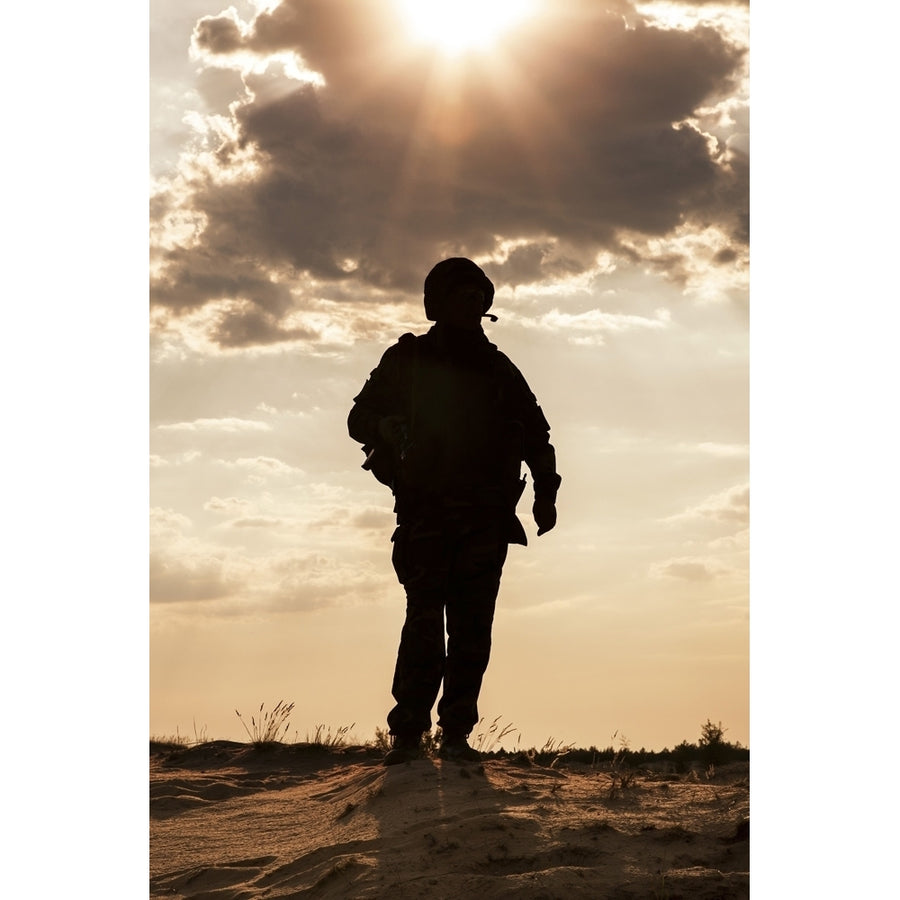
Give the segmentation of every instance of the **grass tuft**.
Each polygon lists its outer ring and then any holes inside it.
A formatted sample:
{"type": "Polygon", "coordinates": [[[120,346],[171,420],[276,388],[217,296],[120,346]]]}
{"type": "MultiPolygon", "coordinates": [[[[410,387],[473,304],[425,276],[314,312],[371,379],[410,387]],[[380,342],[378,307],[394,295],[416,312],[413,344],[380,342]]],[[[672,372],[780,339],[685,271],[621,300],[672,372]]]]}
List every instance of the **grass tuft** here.
{"type": "Polygon", "coordinates": [[[264,710],[264,703],[261,703],[257,714],[251,717],[251,724],[249,728],[238,710],[234,709],[251,741],[257,747],[269,745],[283,739],[289,726],[289,720],[295,704],[285,704],[284,701],[279,701],[271,712],[264,710]]]}
{"type": "Polygon", "coordinates": [[[207,728],[204,724],[198,731],[196,720],[193,720],[193,739],[186,735],[181,735],[177,725],[175,735],[171,735],[159,737],[151,736],[150,741],[154,743],[174,746],[185,749],[207,743],[209,739],[207,732],[207,728]]]}
{"type": "Polygon", "coordinates": [[[574,745],[568,744],[561,740],[555,739],[551,736],[547,740],[542,748],[537,754],[541,759],[550,757],[549,768],[556,768],[560,762],[574,749],[574,745]]]}
{"type": "Polygon", "coordinates": [[[484,718],[480,719],[476,726],[474,737],[471,741],[471,746],[481,753],[493,753],[499,743],[502,750],[502,739],[513,733],[518,733],[521,740],[521,735],[518,729],[512,724],[501,727],[499,723],[502,716],[497,716],[487,728],[483,728],[484,718]]]}
{"type": "Polygon", "coordinates": [[[306,742],[318,747],[332,749],[346,746],[347,742],[347,736],[356,723],[355,722],[348,726],[340,726],[332,731],[332,726],[327,726],[324,724],[315,725],[315,730],[312,736],[307,733],[306,738],[306,742]]]}
{"type": "MultiPolygon", "coordinates": [[[[609,800],[616,800],[622,791],[635,787],[636,773],[629,765],[628,758],[630,751],[629,741],[625,735],[620,735],[619,740],[619,748],[612,760],[610,772],[610,785],[607,796],[609,800]]],[[[615,740],[618,730],[611,737],[615,740]]]]}

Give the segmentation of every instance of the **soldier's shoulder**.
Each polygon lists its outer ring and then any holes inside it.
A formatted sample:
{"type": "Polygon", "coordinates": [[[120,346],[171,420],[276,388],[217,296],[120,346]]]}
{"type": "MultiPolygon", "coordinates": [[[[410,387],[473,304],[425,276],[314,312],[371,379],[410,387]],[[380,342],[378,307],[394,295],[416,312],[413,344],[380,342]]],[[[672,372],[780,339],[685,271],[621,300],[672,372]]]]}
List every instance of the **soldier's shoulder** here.
{"type": "Polygon", "coordinates": [[[494,369],[500,379],[513,396],[517,396],[528,402],[534,401],[534,396],[523,373],[507,355],[498,349],[495,354],[495,365],[494,369]]]}
{"type": "Polygon", "coordinates": [[[519,375],[520,373],[518,368],[509,357],[494,344],[490,344],[495,360],[495,364],[506,374],[515,375],[519,375]]]}
{"type": "Polygon", "coordinates": [[[415,346],[418,338],[420,337],[411,332],[408,332],[401,335],[396,342],[389,346],[384,353],[385,358],[390,358],[407,355],[415,346]]]}

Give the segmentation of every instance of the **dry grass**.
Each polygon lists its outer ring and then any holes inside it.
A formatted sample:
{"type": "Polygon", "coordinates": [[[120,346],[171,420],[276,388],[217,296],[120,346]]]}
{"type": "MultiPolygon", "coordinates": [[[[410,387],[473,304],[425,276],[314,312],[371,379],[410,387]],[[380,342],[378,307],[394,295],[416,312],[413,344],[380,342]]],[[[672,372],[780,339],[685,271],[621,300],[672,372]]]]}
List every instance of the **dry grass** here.
{"type": "Polygon", "coordinates": [[[209,738],[207,732],[207,727],[204,725],[198,729],[196,721],[193,721],[193,739],[187,735],[181,735],[177,727],[175,735],[161,736],[151,736],[149,742],[186,748],[199,745],[208,742],[209,738]]]}
{"type": "Polygon", "coordinates": [[[329,748],[336,748],[346,746],[348,735],[355,724],[355,722],[348,726],[340,726],[334,729],[330,726],[323,724],[316,725],[312,736],[307,733],[306,738],[306,742],[318,747],[329,748]]]}
{"type": "Polygon", "coordinates": [[[249,728],[238,710],[235,711],[250,739],[255,746],[262,746],[282,740],[289,726],[289,719],[294,707],[294,703],[286,704],[280,700],[271,712],[263,712],[265,703],[261,703],[257,714],[259,721],[256,716],[251,716],[251,724],[249,728]]]}
{"type": "MultiPolygon", "coordinates": [[[[497,716],[487,728],[483,728],[484,718],[480,719],[474,730],[474,736],[470,742],[472,747],[482,753],[488,753],[495,752],[498,748],[498,743],[502,749],[502,742],[504,738],[516,732],[521,740],[521,732],[512,724],[501,727],[499,723],[502,716],[497,716]]],[[[515,744],[518,745],[518,739],[515,744]]]]}

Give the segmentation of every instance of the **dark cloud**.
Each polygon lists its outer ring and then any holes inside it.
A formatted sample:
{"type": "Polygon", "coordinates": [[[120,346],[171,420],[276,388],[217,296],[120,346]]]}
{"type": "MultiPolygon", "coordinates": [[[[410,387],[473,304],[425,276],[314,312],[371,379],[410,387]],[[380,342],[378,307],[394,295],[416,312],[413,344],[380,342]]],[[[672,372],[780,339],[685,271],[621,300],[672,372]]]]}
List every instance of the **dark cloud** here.
{"type": "Polygon", "coordinates": [[[306,341],[315,340],[319,333],[311,329],[283,327],[276,315],[269,311],[249,305],[241,309],[227,308],[221,313],[209,332],[214,341],[223,347],[235,347],[275,343],[286,341],[306,341]]]}
{"type": "Polygon", "coordinates": [[[552,243],[545,241],[534,241],[513,248],[502,263],[495,263],[490,266],[491,276],[499,283],[515,287],[521,284],[533,283],[547,277],[563,277],[583,270],[588,260],[581,260],[567,256],[556,256],[552,243]]]}
{"type": "Polygon", "coordinates": [[[734,248],[729,247],[717,252],[714,257],[714,260],[717,264],[724,265],[735,261],[737,254],[734,248]]]}
{"type": "Polygon", "coordinates": [[[236,139],[222,142],[215,159],[222,171],[237,170],[249,149],[261,164],[253,174],[230,179],[196,176],[190,203],[207,225],[197,245],[169,250],[152,301],[180,312],[223,298],[246,302],[213,335],[223,345],[266,343],[298,336],[280,323],[295,303],[287,286],[291,275],[305,272],[323,282],[346,282],[350,259],[353,282],[402,293],[418,291],[429,266],[442,255],[491,253],[500,239],[528,240],[499,265],[486,267],[500,286],[582,270],[601,247],[615,248],[620,229],[661,236],[684,222],[721,223],[737,242],[746,241],[747,172],[709,144],[707,137],[685,122],[699,106],[729,95],[742,71],[745,52],[710,27],[672,31],[647,26],[627,3],[562,0],[549,4],[550,16],[517,28],[486,57],[474,57],[451,77],[429,53],[406,42],[390,5],[376,0],[285,0],[242,33],[229,13],[200,20],[193,35],[196,49],[224,62],[229,54],[294,51],[326,80],[324,86],[301,84],[289,91],[265,74],[245,78],[254,98],[235,110],[236,139]],[[549,256],[551,242],[565,249],[549,256]]]}
{"type": "Polygon", "coordinates": [[[216,17],[205,17],[199,20],[194,30],[194,39],[199,46],[215,54],[230,54],[241,50],[244,46],[244,40],[236,20],[229,14],[222,14],[216,17]]]}

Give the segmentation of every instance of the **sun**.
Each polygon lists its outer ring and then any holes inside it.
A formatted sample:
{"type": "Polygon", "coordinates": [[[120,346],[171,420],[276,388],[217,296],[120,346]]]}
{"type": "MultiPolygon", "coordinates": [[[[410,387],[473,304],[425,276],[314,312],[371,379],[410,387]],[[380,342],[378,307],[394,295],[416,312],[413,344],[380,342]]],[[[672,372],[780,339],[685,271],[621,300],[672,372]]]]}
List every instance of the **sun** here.
{"type": "Polygon", "coordinates": [[[430,44],[447,56],[457,56],[468,51],[487,49],[503,33],[536,12],[537,0],[397,0],[401,14],[407,25],[414,40],[430,44]]]}

